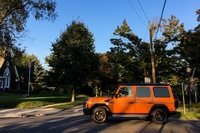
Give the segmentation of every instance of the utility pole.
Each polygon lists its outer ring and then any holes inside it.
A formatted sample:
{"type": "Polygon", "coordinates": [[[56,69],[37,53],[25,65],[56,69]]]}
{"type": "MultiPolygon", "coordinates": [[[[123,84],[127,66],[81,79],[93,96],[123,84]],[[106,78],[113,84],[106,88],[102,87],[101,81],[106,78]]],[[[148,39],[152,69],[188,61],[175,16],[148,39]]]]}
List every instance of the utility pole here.
{"type": "Polygon", "coordinates": [[[149,22],[149,26],[150,38],[150,54],[151,58],[152,72],[152,82],[155,83],[156,83],[155,72],[155,66],[154,61],[153,48],[152,35],[152,28],[150,23],[149,22]]]}

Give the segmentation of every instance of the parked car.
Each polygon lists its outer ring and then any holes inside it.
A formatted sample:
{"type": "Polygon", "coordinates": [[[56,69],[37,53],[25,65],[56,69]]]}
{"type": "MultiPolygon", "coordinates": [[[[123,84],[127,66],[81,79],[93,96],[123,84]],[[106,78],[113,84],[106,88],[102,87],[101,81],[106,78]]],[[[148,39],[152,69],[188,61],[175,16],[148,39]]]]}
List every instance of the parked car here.
{"type": "Polygon", "coordinates": [[[83,113],[86,115],[91,115],[94,122],[99,123],[103,123],[107,121],[108,116],[117,117],[143,117],[153,121],[154,122],[158,124],[162,124],[166,122],[171,115],[176,114],[176,110],[178,106],[178,100],[176,94],[173,94],[171,86],[168,84],[142,84],[133,83],[129,84],[122,84],[117,88],[115,90],[111,96],[103,97],[91,97],[87,99],[83,102],[83,113]]]}

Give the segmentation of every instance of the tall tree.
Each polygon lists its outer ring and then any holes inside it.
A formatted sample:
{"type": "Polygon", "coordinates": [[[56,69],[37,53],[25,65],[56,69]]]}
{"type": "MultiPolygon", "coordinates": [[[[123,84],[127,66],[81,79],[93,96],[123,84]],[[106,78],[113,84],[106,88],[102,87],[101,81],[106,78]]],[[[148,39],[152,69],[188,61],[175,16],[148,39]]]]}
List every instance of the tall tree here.
{"type": "Polygon", "coordinates": [[[113,83],[114,78],[113,78],[111,73],[112,65],[110,62],[108,62],[107,54],[105,53],[100,54],[99,52],[98,56],[99,54],[100,61],[99,74],[97,75],[97,79],[95,81],[96,85],[98,90],[96,90],[96,96],[98,96],[97,92],[99,92],[100,97],[101,96],[103,95],[103,91],[107,91],[106,90],[108,91],[108,86],[110,89],[110,85],[114,84],[113,83]]]}
{"type": "MultiPolygon", "coordinates": [[[[200,57],[199,50],[200,52],[200,24],[199,24],[193,29],[191,29],[186,32],[185,30],[184,35],[181,39],[180,43],[176,49],[180,55],[182,59],[183,60],[187,63],[184,64],[186,64],[184,69],[186,69],[186,67],[190,67],[192,69],[196,68],[196,72],[195,77],[200,77],[198,73],[199,73],[200,57]]],[[[198,22],[200,22],[200,10],[199,8],[196,12],[198,16],[197,19],[198,22]]],[[[197,81],[197,79],[194,80],[197,81]]]]}
{"type": "MultiPolygon", "coordinates": [[[[143,42],[133,33],[128,25],[124,19],[123,25],[115,30],[114,35],[121,37],[116,39],[111,39],[111,42],[115,45],[108,54],[109,60],[110,61],[114,62],[115,70],[118,74],[120,73],[124,75],[124,81],[128,82],[137,81],[142,82],[144,77],[150,77],[151,62],[150,53],[150,47],[149,43],[143,42]],[[123,73],[127,73],[132,76],[131,80],[127,80],[128,76],[123,73]],[[140,77],[137,76],[140,75],[140,77]]],[[[180,74],[180,70],[183,70],[182,66],[185,65],[184,61],[180,59],[180,55],[177,52],[177,46],[180,42],[185,32],[184,28],[184,24],[180,24],[178,18],[177,20],[175,16],[171,16],[168,20],[163,19],[161,24],[160,31],[162,32],[162,36],[153,40],[152,50],[155,66],[155,72],[157,76],[156,78],[158,82],[165,80],[167,83],[167,79],[175,76],[172,74],[180,74]],[[171,46],[170,48],[167,46],[171,46]]],[[[151,24],[152,32],[152,38],[155,34],[155,32],[159,25],[155,22],[151,24]]]]}
{"type": "MultiPolygon", "coordinates": [[[[0,45],[4,48],[9,49],[13,49],[15,44],[16,39],[18,39],[22,37],[24,32],[26,28],[26,23],[31,14],[35,17],[36,20],[46,19],[47,20],[52,20],[54,21],[57,16],[56,12],[55,14],[56,2],[49,0],[1,0],[0,3],[0,45]]],[[[19,50],[21,49],[17,49],[15,50],[19,50]]]]}
{"type": "Polygon", "coordinates": [[[114,66],[112,70],[113,74],[118,78],[120,82],[143,82],[144,78],[144,76],[148,76],[149,72],[146,72],[149,70],[145,69],[150,65],[145,64],[147,60],[149,60],[148,56],[149,54],[148,47],[147,43],[141,41],[141,39],[134,34],[126,22],[126,20],[124,20],[122,26],[116,28],[114,35],[119,36],[119,38],[111,38],[111,43],[116,46],[109,49],[111,49],[107,54],[110,62],[114,63],[113,66],[114,66]]]}
{"type": "Polygon", "coordinates": [[[56,41],[56,42],[52,44],[52,52],[50,56],[45,59],[48,63],[51,68],[52,66],[51,72],[52,75],[56,75],[57,87],[58,85],[61,87],[70,88],[72,92],[72,97],[71,101],[74,102],[75,100],[75,90],[81,88],[79,87],[87,83],[91,78],[92,78],[94,73],[98,70],[99,64],[99,59],[97,55],[95,53],[95,49],[93,35],[84,24],[84,23],[77,21],[72,21],[70,25],[67,26],[67,28],[60,36],[56,41]]]}
{"type": "Polygon", "coordinates": [[[165,53],[162,54],[165,56],[157,55],[160,57],[162,64],[159,65],[159,68],[162,68],[160,72],[162,76],[172,80],[176,77],[177,78],[176,80],[180,82],[184,79],[184,77],[186,70],[187,65],[186,61],[182,58],[178,49],[180,48],[179,45],[180,44],[183,37],[184,37],[185,33],[184,23],[180,23],[180,20],[176,18],[176,17],[172,15],[169,19],[163,19],[162,28],[162,38],[160,38],[160,41],[164,44],[161,46],[165,46],[166,47],[165,50],[161,50],[165,53]],[[162,67],[163,65],[167,67],[162,67]]]}
{"type": "Polygon", "coordinates": [[[194,67],[200,64],[200,52],[199,54],[200,46],[200,39],[199,41],[200,37],[200,30],[198,29],[193,30],[195,31],[190,30],[187,32],[186,33],[184,37],[183,37],[179,46],[180,54],[182,55],[183,59],[184,59],[193,67],[194,67]]]}

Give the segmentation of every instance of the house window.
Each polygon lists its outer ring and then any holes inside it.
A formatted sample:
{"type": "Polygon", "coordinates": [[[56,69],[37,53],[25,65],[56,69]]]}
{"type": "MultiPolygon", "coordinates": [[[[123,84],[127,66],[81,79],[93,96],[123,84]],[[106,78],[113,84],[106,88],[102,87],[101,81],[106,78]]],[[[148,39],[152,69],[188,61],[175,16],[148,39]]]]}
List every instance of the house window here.
{"type": "Polygon", "coordinates": [[[3,78],[4,77],[5,78],[4,83],[4,88],[6,88],[10,89],[10,72],[9,68],[6,68],[4,72],[3,78]]]}

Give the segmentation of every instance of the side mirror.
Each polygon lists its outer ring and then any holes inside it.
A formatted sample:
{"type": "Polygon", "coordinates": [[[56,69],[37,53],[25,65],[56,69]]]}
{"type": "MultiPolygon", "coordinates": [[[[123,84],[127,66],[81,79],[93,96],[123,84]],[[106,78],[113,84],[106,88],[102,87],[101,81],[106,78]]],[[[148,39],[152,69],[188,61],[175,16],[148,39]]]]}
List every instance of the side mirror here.
{"type": "Polygon", "coordinates": [[[122,96],[119,94],[115,94],[115,98],[117,99],[118,98],[122,96]]]}

